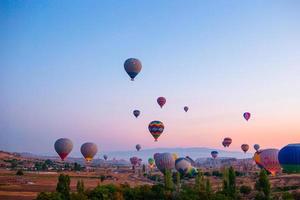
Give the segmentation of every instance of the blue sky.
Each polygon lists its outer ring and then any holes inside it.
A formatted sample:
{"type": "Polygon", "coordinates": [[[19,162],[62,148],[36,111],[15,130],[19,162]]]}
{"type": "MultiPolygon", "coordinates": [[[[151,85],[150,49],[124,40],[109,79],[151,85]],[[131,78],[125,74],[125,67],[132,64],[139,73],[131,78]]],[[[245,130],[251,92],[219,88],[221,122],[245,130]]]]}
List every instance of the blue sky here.
{"type": "Polygon", "coordinates": [[[206,146],[219,148],[222,138],[228,135],[235,138],[232,149],[238,149],[242,142],[257,142],[265,146],[273,146],[278,148],[289,142],[300,142],[300,132],[297,119],[300,108],[300,48],[300,2],[295,0],[275,1],[176,1],[155,1],[0,1],[0,8],[0,136],[0,149],[12,151],[28,151],[46,153],[53,153],[53,142],[60,137],[67,137],[73,140],[77,153],[81,143],[88,141],[95,141],[103,151],[132,149],[136,143],[141,143],[145,148],[189,146],[206,146]],[[131,82],[123,68],[124,61],[130,57],[136,57],[142,61],[143,67],[135,82],[131,82]],[[166,122],[166,134],[158,144],[154,143],[147,129],[148,122],[157,119],[166,122]],[[240,115],[245,111],[251,111],[254,117],[251,125],[246,126],[240,115]],[[158,96],[165,96],[168,100],[165,110],[159,110],[155,101],[158,96]],[[132,118],[131,111],[137,107],[143,112],[139,121],[132,118]],[[190,105],[190,111],[187,116],[181,111],[184,105],[190,105]],[[270,136],[275,136],[274,141],[269,140],[270,136]]]}

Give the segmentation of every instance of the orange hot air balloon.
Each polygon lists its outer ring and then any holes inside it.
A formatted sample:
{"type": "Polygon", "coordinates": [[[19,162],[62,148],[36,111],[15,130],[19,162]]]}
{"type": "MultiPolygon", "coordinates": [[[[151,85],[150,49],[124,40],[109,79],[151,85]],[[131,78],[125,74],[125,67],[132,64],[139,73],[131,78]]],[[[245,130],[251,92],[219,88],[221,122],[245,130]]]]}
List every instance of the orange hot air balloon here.
{"type": "Polygon", "coordinates": [[[161,108],[165,105],[166,101],[166,98],[164,97],[159,97],[157,100],[157,102],[161,108]]]}
{"type": "Polygon", "coordinates": [[[93,143],[89,142],[85,143],[81,146],[81,152],[86,161],[89,162],[93,160],[93,158],[96,154],[98,150],[97,145],[93,143]]]}
{"type": "Polygon", "coordinates": [[[59,156],[60,156],[61,160],[64,160],[67,156],[72,150],[73,148],[73,144],[71,140],[67,138],[61,138],[57,140],[56,139],[56,143],[55,141],[54,147],[59,156]]]}
{"type": "Polygon", "coordinates": [[[243,144],[242,143],[241,148],[244,152],[245,154],[249,149],[249,145],[247,144],[243,144]]]}

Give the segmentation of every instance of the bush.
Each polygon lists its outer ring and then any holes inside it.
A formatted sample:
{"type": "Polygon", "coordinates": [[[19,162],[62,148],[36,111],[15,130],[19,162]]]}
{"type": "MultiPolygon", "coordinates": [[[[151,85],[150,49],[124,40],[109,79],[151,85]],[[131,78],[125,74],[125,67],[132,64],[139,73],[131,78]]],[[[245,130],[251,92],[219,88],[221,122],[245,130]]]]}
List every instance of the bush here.
{"type": "Polygon", "coordinates": [[[246,185],[242,185],[240,188],[240,193],[245,194],[243,195],[247,195],[251,193],[252,189],[251,187],[246,185]]]}
{"type": "Polygon", "coordinates": [[[18,170],[16,173],[17,176],[23,176],[24,174],[22,170],[18,170]]]}
{"type": "Polygon", "coordinates": [[[43,192],[39,193],[36,199],[37,200],[64,200],[59,193],[55,192],[50,192],[52,193],[48,192],[43,192]]]}
{"type": "Polygon", "coordinates": [[[288,192],[284,192],[282,195],[282,200],[294,200],[293,195],[292,194],[288,192]]]}

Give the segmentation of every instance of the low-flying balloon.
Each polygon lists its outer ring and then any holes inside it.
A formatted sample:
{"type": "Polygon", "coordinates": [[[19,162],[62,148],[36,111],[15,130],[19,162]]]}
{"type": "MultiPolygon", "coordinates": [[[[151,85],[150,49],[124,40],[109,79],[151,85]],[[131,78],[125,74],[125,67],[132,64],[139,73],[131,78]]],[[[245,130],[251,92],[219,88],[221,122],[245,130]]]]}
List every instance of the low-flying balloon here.
{"type": "Polygon", "coordinates": [[[98,150],[97,145],[93,143],[89,142],[85,143],[81,146],[81,152],[83,156],[87,162],[90,162],[96,154],[98,150]]]}
{"type": "Polygon", "coordinates": [[[175,168],[175,163],[174,156],[170,153],[161,153],[156,156],[154,156],[155,162],[156,165],[159,170],[163,173],[165,173],[166,170],[171,170],[175,168]]]}
{"type": "Polygon", "coordinates": [[[152,168],[153,167],[155,162],[153,158],[149,158],[148,161],[149,166],[152,168]]]}
{"type": "Polygon", "coordinates": [[[142,69],[142,65],[140,61],[138,59],[134,58],[130,58],[126,60],[124,64],[124,68],[127,73],[130,77],[133,82],[134,80],[134,79],[141,70],[142,69]]]}
{"type": "Polygon", "coordinates": [[[224,147],[229,147],[232,142],[232,139],[228,137],[224,138],[224,139],[222,143],[224,145],[226,146],[224,147]]]}
{"type": "Polygon", "coordinates": [[[162,122],[158,121],[154,121],[150,122],[150,123],[148,127],[149,131],[154,138],[156,142],[158,138],[163,132],[164,130],[164,124],[162,122]]]}
{"type": "Polygon", "coordinates": [[[212,159],[216,159],[218,155],[218,151],[211,151],[211,156],[214,158],[212,159]]]}
{"type": "Polygon", "coordinates": [[[273,175],[281,171],[281,167],[279,163],[278,156],[278,154],[279,150],[277,149],[263,149],[265,150],[261,150],[259,154],[260,158],[260,163],[263,168],[268,171],[273,175]]]}
{"type": "Polygon", "coordinates": [[[300,173],[300,143],[296,144],[290,144],[282,148],[279,152],[278,156],[279,162],[282,167],[286,172],[291,173],[300,173]]]}
{"type": "Polygon", "coordinates": [[[141,145],[139,144],[136,145],[136,150],[139,151],[140,151],[141,147],[141,145]]]}
{"type": "Polygon", "coordinates": [[[186,113],[189,109],[189,107],[187,106],[186,107],[185,105],[184,110],[186,113]]]}
{"type": "Polygon", "coordinates": [[[260,145],[258,144],[256,144],[253,146],[256,151],[258,151],[260,149],[260,145]]]}
{"type": "Polygon", "coordinates": [[[251,115],[251,113],[247,112],[246,111],[243,115],[244,118],[246,118],[244,119],[248,121],[250,119],[251,115]]]}
{"type": "Polygon", "coordinates": [[[191,163],[185,158],[180,158],[176,159],[175,163],[175,167],[178,172],[183,175],[186,175],[192,167],[191,163]]]}
{"type": "Polygon", "coordinates": [[[133,114],[137,119],[140,114],[140,111],[139,110],[135,110],[134,109],[133,114]]]}
{"type": "Polygon", "coordinates": [[[58,154],[60,156],[61,160],[64,160],[67,156],[72,150],[73,148],[73,144],[71,140],[67,138],[61,138],[57,140],[56,141],[54,145],[55,150],[58,154]]]}
{"type": "Polygon", "coordinates": [[[165,105],[166,102],[166,98],[164,97],[158,97],[157,100],[157,102],[161,108],[165,105]]]}
{"type": "Polygon", "coordinates": [[[245,154],[249,149],[249,145],[247,144],[242,144],[241,147],[242,150],[245,154]]]}
{"type": "Polygon", "coordinates": [[[103,155],[104,160],[107,160],[108,158],[109,157],[105,154],[106,155],[103,155]]]}

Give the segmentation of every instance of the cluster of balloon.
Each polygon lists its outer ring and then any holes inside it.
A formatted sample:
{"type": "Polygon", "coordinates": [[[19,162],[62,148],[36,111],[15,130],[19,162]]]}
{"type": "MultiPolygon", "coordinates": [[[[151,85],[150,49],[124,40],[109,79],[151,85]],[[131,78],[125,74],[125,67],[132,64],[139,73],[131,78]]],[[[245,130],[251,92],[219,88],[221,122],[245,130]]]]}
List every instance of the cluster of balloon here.
{"type": "Polygon", "coordinates": [[[186,113],[189,109],[189,107],[187,106],[186,107],[185,105],[184,110],[186,113]]]}
{"type": "Polygon", "coordinates": [[[174,156],[170,153],[157,153],[153,155],[155,156],[154,157],[155,163],[158,169],[164,174],[166,171],[167,170],[173,170],[175,167],[175,163],[174,156]]]}
{"type": "Polygon", "coordinates": [[[269,172],[273,175],[281,171],[281,167],[279,163],[278,156],[279,149],[265,149],[263,150],[261,150],[255,153],[254,158],[255,161],[257,165],[261,168],[263,168],[269,172]]]}
{"type": "Polygon", "coordinates": [[[139,151],[140,151],[141,147],[141,145],[139,144],[136,145],[136,150],[139,151]]]}
{"type": "Polygon", "coordinates": [[[163,133],[164,129],[164,124],[160,121],[154,121],[150,122],[150,123],[148,127],[149,131],[154,138],[156,142],[157,140],[162,133],[163,133]]]}
{"type": "Polygon", "coordinates": [[[61,138],[57,140],[56,141],[54,145],[55,151],[57,152],[60,157],[63,162],[64,160],[72,150],[73,148],[73,144],[71,140],[67,138],[61,138]]]}
{"type": "Polygon", "coordinates": [[[246,111],[243,115],[243,116],[247,122],[250,118],[251,116],[251,113],[247,112],[246,111]]]}
{"type": "Polygon", "coordinates": [[[247,144],[242,144],[241,147],[242,150],[245,154],[249,149],[249,145],[247,144]]]}
{"type": "Polygon", "coordinates": [[[141,70],[142,69],[142,65],[140,61],[138,59],[134,58],[130,58],[126,60],[124,64],[124,68],[127,73],[130,77],[133,82],[134,80],[134,79],[138,74],[141,70]]]}
{"type": "Polygon", "coordinates": [[[300,173],[300,143],[296,144],[290,144],[282,148],[279,152],[278,156],[279,162],[283,169],[288,173],[300,173]]]}
{"type": "Polygon", "coordinates": [[[178,172],[183,176],[190,175],[195,175],[193,174],[197,172],[197,171],[192,165],[190,161],[186,158],[180,158],[176,159],[175,163],[175,167],[178,172]]]}
{"type": "Polygon", "coordinates": [[[218,155],[218,151],[211,151],[211,155],[213,159],[216,159],[218,155]]]}
{"type": "Polygon", "coordinates": [[[86,161],[88,162],[92,161],[93,158],[96,154],[98,150],[97,145],[93,143],[89,142],[85,143],[81,146],[81,152],[86,161]]]}
{"type": "Polygon", "coordinates": [[[256,152],[260,149],[260,145],[258,144],[254,144],[253,148],[254,148],[256,152]]]}
{"type": "Polygon", "coordinates": [[[157,100],[157,102],[161,108],[165,105],[166,102],[166,98],[164,97],[158,97],[157,100]]]}
{"type": "Polygon", "coordinates": [[[135,110],[134,109],[133,114],[137,119],[140,114],[140,111],[139,110],[135,110]]]}
{"type": "Polygon", "coordinates": [[[232,142],[232,139],[228,137],[224,138],[224,139],[222,143],[223,146],[225,147],[229,147],[232,142]]]}
{"type": "Polygon", "coordinates": [[[103,155],[104,160],[106,161],[108,158],[109,157],[105,154],[106,155],[103,155]]]}
{"type": "Polygon", "coordinates": [[[155,162],[153,158],[149,158],[148,161],[148,163],[151,169],[152,167],[153,169],[154,165],[155,162]]]}

